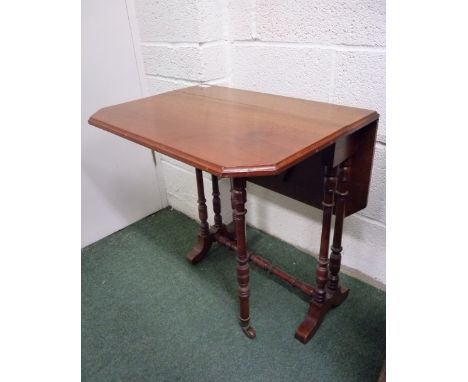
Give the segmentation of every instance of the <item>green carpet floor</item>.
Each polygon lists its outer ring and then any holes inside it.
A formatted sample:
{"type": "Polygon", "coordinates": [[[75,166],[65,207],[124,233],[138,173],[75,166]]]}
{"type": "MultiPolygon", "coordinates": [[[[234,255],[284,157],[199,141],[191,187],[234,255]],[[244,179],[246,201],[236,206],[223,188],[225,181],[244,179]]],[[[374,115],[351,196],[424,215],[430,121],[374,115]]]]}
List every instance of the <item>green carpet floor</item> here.
{"type": "MultiPolygon", "coordinates": [[[[294,339],[294,332],[307,310],[306,300],[288,286],[256,267],[251,267],[251,316],[258,338],[250,341],[238,327],[238,310],[234,252],[214,245],[207,259],[195,266],[190,265],[184,257],[193,244],[199,227],[196,222],[173,210],[165,209],[95,243],[82,250],[82,381],[93,381],[335,381],[376,381],[385,356],[385,293],[346,275],[342,276],[342,283],[351,289],[348,299],[339,307],[329,312],[318,332],[306,346],[294,339]]],[[[313,277],[316,260],[291,246],[250,227],[248,233],[249,248],[299,277],[309,281],[313,277]]]]}

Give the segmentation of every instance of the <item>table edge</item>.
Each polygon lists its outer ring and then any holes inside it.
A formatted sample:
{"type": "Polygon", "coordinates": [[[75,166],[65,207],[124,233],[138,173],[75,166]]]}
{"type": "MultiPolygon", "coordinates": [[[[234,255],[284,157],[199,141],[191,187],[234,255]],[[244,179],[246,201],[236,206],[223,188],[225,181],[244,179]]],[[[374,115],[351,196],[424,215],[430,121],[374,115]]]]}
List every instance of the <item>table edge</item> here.
{"type": "Polygon", "coordinates": [[[89,118],[88,123],[109,132],[163,154],[194,167],[220,177],[251,177],[277,175],[311,155],[336,142],[337,139],[354,132],[359,129],[379,119],[379,114],[375,111],[371,111],[368,115],[344,127],[319,141],[314,143],[274,164],[264,165],[258,165],[235,167],[226,167],[220,166],[206,160],[191,155],[176,149],[154,141],[134,133],[132,133],[97,119],[93,117],[100,112],[101,108],[89,118]]]}

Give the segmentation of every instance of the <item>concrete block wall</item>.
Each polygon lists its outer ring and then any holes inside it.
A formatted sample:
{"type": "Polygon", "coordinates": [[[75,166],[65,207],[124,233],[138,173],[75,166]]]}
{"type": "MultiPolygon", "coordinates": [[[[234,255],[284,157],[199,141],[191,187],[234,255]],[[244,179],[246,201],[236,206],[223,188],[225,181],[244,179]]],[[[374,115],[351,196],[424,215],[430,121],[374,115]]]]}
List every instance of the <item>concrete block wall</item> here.
{"type": "MultiPolygon", "coordinates": [[[[346,220],[345,227],[343,263],[348,271],[354,269],[366,278],[385,285],[385,0],[342,0],[334,2],[322,0],[172,0],[135,0],[148,94],[156,94],[175,89],[200,84],[217,84],[281,95],[335,103],[377,110],[381,114],[368,208],[346,220]]],[[[321,217],[319,211],[254,185],[248,185],[248,223],[296,246],[314,256],[318,254],[321,217]]],[[[197,219],[195,179],[193,169],[162,155],[162,161],[169,203],[172,207],[197,219]]],[[[223,197],[223,217],[230,222],[229,183],[222,179],[220,186],[223,197]]],[[[212,190],[208,173],[204,178],[207,200],[212,190]]]]}

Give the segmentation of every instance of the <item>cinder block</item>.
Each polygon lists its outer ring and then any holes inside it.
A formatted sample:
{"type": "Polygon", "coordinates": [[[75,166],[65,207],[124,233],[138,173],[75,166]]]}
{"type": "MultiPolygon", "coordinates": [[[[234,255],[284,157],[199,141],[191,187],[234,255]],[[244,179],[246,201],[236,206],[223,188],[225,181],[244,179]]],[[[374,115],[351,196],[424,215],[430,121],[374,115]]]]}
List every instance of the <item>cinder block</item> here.
{"type": "Polygon", "coordinates": [[[135,7],[142,41],[147,42],[202,42],[218,40],[224,38],[224,32],[222,12],[222,0],[175,0],[171,1],[149,0],[135,0],[135,7]]]}
{"type": "Polygon", "coordinates": [[[177,160],[165,155],[161,155],[163,161],[167,163],[171,164],[176,167],[179,167],[187,171],[188,173],[193,174],[195,173],[195,171],[193,167],[178,160],[177,160]]]}
{"type": "Polygon", "coordinates": [[[239,88],[300,98],[322,101],[328,101],[332,72],[333,51],[326,49],[266,46],[261,46],[255,45],[234,45],[232,52],[232,85],[239,88]]]}
{"type": "MultiPolygon", "coordinates": [[[[149,95],[155,95],[175,90],[193,86],[200,86],[200,84],[196,82],[184,81],[180,81],[161,78],[153,77],[146,77],[146,82],[149,95]]],[[[230,78],[224,78],[222,79],[204,82],[203,85],[210,85],[225,86],[229,87],[230,83],[230,78]]]]}
{"type": "Polygon", "coordinates": [[[162,165],[168,200],[170,206],[194,219],[198,219],[197,204],[197,198],[195,176],[186,170],[173,165],[162,160],[162,165]]]}
{"type": "Polygon", "coordinates": [[[374,223],[363,219],[357,214],[350,217],[345,220],[343,240],[342,264],[357,270],[384,284],[386,283],[386,229],[384,225],[374,223]]]}
{"type": "Polygon", "coordinates": [[[385,224],[386,216],[386,151],[385,146],[377,144],[375,150],[373,167],[367,207],[358,213],[360,214],[379,221],[385,224]]]}
{"type": "Polygon", "coordinates": [[[254,38],[253,32],[252,28],[255,16],[253,5],[253,0],[228,0],[229,31],[229,37],[231,41],[236,40],[249,40],[254,38]]]}
{"type": "Polygon", "coordinates": [[[191,86],[189,83],[180,82],[169,80],[152,77],[146,77],[146,81],[149,95],[154,95],[163,93],[191,86]]]}
{"type": "Polygon", "coordinates": [[[200,72],[199,81],[209,81],[223,78],[227,76],[227,44],[223,43],[223,44],[204,46],[201,47],[200,65],[200,72]]]}
{"type": "Polygon", "coordinates": [[[228,27],[224,24],[227,22],[227,17],[225,17],[224,11],[226,7],[225,0],[198,0],[197,3],[198,9],[200,41],[214,41],[228,38],[225,33],[228,27]]]}
{"type": "Polygon", "coordinates": [[[197,80],[200,75],[200,59],[201,53],[199,47],[177,47],[155,46],[142,46],[142,53],[144,64],[146,74],[165,76],[171,77],[197,80]]]}
{"type": "Polygon", "coordinates": [[[294,1],[274,0],[256,0],[256,28],[260,40],[269,41],[308,42],[320,44],[337,44],[385,46],[385,0],[342,0],[338,1],[320,0],[298,0],[294,1]]]}
{"type": "Polygon", "coordinates": [[[231,83],[231,78],[229,77],[225,77],[225,78],[213,80],[208,81],[204,82],[204,85],[223,86],[230,87],[231,83]]]}
{"type": "Polygon", "coordinates": [[[154,46],[142,46],[142,52],[146,74],[148,74],[164,76],[195,81],[207,81],[222,78],[226,76],[226,47],[224,43],[219,45],[180,47],[154,46]]]}
{"type": "Polygon", "coordinates": [[[385,68],[385,53],[381,52],[363,51],[338,51],[336,59],[336,69],[334,83],[334,88],[331,102],[376,110],[380,115],[378,134],[378,140],[385,142],[385,134],[386,112],[385,113],[386,100],[385,85],[386,87],[385,68]]]}
{"type": "MultiPolygon", "coordinates": [[[[166,186],[169,205],[175,209],[189,216],[198,221],[197,192],[195,172],[192,168],[188,170],[170,162],[162,161],[163,172],[166,186]]],[[[222,179],[219,182],[222,216],[224,222],[229,223],[232,219],[232,215],[230,203],[229,181],[222,179]]],[[[214,215],[212,205],[212,186],[210,174],[204,173],[204,185],[206,202],[208,213],[208,219],[210,224],[214,224],[214,215]]]]}

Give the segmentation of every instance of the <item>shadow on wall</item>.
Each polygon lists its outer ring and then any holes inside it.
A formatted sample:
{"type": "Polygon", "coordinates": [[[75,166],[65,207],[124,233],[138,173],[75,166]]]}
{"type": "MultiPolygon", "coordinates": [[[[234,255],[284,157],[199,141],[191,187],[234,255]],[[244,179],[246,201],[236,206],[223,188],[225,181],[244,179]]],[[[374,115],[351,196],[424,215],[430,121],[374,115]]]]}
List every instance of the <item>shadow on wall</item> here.
{"type": "MultiPolygon", "coordinates": [[[[297,237],[298,248],[318,256],[321,231],[322,211],[306,204],[292,199],[280,194],[248,182],[247,218],[248,223],[281,239],[290,242],[290,237],[293,235],[297,237]],[[298,225],[298,220],[304,223],[298,225]]],[[[358,240],[364,240],[365,227],[360,224],[358,219],[352,218],[345,219],[345,235],[349,235],[358,240]],[[352,230],[350,226],[352,223],[352,230]]],[[[333,216],[330,244],[333,237],[334,218],[333,216]]]]}
{"type": "MultiPolygon", "coordinates": [[[[315,223],[321,225],[322,214],[320,210],[274,192],[257,185],[247,182],[247,220],[249,224],[258,228],[258,226],[262,227],[260,230],[270,233],[282,225],[281,218],[282,214],[278,210],[285,210],[289,214],[293,214],[306,221],[311,219],[315,223]],[[257,202],[253,203],[254,199],[257,202]]],[[[230,195],[230,179],[222,178],[219,183],[223,222],[228,223],[232,221],[232,211],[230,195]]],[[[205,181],[205,195],[207,200],[207,204],[211,202],[211,184],[205,181]]]]}

